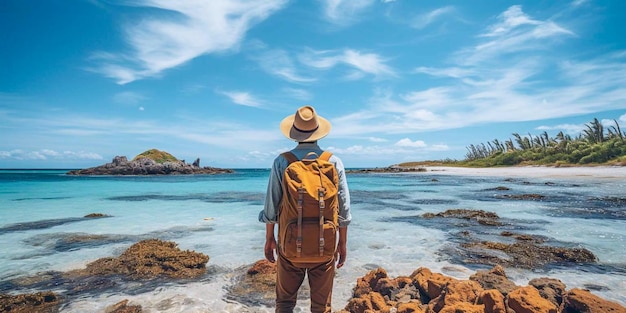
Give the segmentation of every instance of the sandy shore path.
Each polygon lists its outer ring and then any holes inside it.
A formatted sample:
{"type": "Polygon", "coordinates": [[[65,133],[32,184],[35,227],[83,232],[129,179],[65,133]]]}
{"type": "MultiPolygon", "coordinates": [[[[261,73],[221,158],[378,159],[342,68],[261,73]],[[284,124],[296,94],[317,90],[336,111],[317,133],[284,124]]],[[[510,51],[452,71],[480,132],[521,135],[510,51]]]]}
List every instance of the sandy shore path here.
{"type": "Polygon", "coordinates": [[[482,168],[449,167],[437,166],[429,166],[425,167],[428,173],[432,174],[453,175],[480,176],[513,177],[557,178],[581,178],[604,179],[626,179],[626,167],[620,166],[574,167],[554,167],[536,166],[514,167],[482,168]]]}

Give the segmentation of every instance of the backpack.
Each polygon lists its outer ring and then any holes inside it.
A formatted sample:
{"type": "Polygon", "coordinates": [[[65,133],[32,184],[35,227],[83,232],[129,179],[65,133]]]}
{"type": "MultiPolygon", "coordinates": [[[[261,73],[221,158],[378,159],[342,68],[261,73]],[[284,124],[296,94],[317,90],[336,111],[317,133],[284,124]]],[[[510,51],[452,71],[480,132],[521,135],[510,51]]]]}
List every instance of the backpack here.
{"type": "Polygon", "coordinates": [[[292,152],[286,152],[282,154],[290,163],[284,172],[282,186],[283,196],[280,202],[278,224],[278,249],[286,259],[295,264],[325,263],[334,258],[337,242],[339,201],[338,200],[338,176],[336,168],[329,160],[332,154],[325,151],[318,157],[313,151],[300,161],[292,152]],[[309,158],[313,156],[318,158],[309,158]]]}

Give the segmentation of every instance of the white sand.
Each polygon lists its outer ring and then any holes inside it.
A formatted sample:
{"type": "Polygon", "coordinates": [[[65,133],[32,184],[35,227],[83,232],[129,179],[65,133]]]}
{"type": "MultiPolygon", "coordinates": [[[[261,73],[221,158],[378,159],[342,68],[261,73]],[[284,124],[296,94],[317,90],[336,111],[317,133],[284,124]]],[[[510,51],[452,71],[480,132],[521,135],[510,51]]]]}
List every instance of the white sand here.
{"type": "Polygon", "coordinates": [[[522,177],[549,178],[582,178],[605,179],[626,179],[626,166],[608,166],[586,167],[554,167],[536,166],[514,167],[482,168],[448,167],[436,166],[426,166],[428,174],[457,175],[475,176],[522,177]]]}

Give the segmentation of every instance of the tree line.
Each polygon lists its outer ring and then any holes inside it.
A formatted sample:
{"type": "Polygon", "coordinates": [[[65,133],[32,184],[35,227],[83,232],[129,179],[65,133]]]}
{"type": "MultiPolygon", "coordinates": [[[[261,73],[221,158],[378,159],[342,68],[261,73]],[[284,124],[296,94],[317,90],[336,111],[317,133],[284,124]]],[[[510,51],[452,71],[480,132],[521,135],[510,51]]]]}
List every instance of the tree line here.
{"type": "Polygon", "coordinates": [[[500,166],[524,164],[548,165],[605,163],[613,161],[626,163],[626,132],[622,131],[618,121],[613,119],[614,125],[606,127],[595,117],[592,122],[585,124],[585,128],[576,138],[562,132],[551,138],[546,131],[538,135],[523,136],[518,133],[512,133],[513,137],[503,141],[496,139],[490,142],[466,146],[468,151],[462,164],[473,166],[500,166]]]}

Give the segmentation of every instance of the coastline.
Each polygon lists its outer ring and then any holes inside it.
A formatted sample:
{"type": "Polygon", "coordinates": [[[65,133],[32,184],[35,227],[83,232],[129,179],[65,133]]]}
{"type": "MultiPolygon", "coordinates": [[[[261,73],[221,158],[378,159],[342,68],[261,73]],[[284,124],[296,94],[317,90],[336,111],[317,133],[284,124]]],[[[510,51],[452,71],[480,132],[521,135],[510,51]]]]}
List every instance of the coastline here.
{"type": "Polygon", "coordinates": [[[465,167],[427,166],[423,166],[427,171],[422,173],[446,175],[480,176],[503,177],[519,177],[542,178],[557,178],[564,179],[571,178],[608,179],[626,179],[626,167],[622,166],[608,166],[586,167],[558,167],[536,166],[510,167],[471,168],[465,167]]]}

